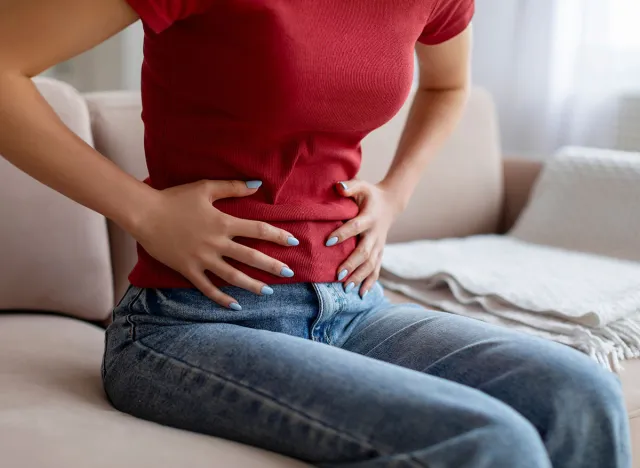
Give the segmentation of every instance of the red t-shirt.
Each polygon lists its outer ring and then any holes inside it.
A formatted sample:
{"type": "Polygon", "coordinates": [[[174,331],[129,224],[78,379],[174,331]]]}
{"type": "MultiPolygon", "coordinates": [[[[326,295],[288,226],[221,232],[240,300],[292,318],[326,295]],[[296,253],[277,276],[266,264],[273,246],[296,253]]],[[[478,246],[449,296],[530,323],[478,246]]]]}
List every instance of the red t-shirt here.
{"type": "MultiPolygon", "coordinates": [[[[354,178],[361,164],[361,141],[367,134],[392,118],[400,110],[412,87],[415,41],[434,45],[459,35],[472,20],[474,0],[127,0],[142,19],[145,28],[144,59],[142,71],[143,118],[145,125],[145,147],[150,185],[158,190],[200,180],[262,180],[264,185],[251,197],[217,201],[214,206],[224,212],[240,218],[266,221],[290,232],[301,241],[298,247],[286,247],[249,239],[236,239],[289,265],[295,271],[295,278],[280,278],[245,265],[233,264],[251,276],[267,283],[336,281],[337,268],[355,248],[354,238],[334,247],[324,247],[329,233],[358,214],[356,203],[337,194],[334,184],[354,178]]],[[[139,260],[129,279],[134,286],[159,288],[192,287],[181,275],[158,262],[139,247],[139,260]]]]}

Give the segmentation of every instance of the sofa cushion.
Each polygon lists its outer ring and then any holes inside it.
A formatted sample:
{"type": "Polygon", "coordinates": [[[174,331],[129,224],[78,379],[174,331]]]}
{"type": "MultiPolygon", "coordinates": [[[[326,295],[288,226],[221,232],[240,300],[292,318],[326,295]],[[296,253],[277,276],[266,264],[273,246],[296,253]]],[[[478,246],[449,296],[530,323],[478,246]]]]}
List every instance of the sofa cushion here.
{"type": "MultiPolygon", "coordinates": [[[[79,321],[55,316],[33,315],[0,315],[0,450],[3,466],[27,468],[105,468],[113,466],[113,456],[104,447],[117,447],[118,465],[124,468],[158,468],[182,466],[209,468],[272,468],[302,467],[306,465],[269,453],[223,440],[161,426],[120,413],[110,406],[102,389],[99,369],[103,346],[103,330],[79,321]]],[[[632,437],[636,448],[640,441],[640,360],[627,361],[621,376],[631,419],[632,437]]],[[[634,468],[640,468],[640,460],[637,456],[634,468]]],[[[394,296],[395,300],[405,300],[400,296],[394,296]]]]}
{"type": "Polygon", "coordinates": [[[306,465],[280,456],[220,439],[165,427],[118,412],[110,406],[102,389],[100,367],[103,347],[104,331],[94,326],[69,318],[39,315],[0,315],[0,441],[1,465],[5,467],[36,468],[110,468],[114,466],[125,468],[173,468],[177,467],[204,468],[288,468],[302,467],[306,465]]]}
{"type": "MultiPolygon", "coordinates": [[[[91,320],[101,320],[107,317],[113,305],[112,274],[106,221],[104,217],[71,201],[28,176],[0,157],[0,264],[0,309],[28,309],[60,312],[91,320]]],[[[48,79],[37,79],[36,83],[40,91],[68,127],[88,143],[92,143],[88,110],[82,97],[70,86],[48,79]]]]}

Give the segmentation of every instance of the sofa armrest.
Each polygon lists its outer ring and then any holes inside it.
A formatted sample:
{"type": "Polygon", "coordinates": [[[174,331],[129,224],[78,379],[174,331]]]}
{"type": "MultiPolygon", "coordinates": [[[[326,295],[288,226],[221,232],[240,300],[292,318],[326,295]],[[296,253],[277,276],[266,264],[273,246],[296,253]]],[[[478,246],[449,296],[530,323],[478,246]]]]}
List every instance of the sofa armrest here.
{"type": "Polygon", "coordinates": [[[512,228],[525,207],[528,201],[535,182],[539,175],[543,165],[540,161],[536,161],[518,158],[508,158],[503,161],[504,195],[504,199],[500,229],[501,233],[506,233],[512,228]]]}

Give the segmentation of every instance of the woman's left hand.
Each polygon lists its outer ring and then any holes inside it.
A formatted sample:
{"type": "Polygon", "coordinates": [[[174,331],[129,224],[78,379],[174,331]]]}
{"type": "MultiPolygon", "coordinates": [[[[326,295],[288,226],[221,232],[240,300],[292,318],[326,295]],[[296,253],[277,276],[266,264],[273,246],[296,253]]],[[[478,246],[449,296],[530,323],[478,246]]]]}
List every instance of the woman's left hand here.
{"type": "Polygon", "coordinates": [[[355,236],[360,236],[357,247],[347,260],[337,269],[337,280],[344,283],[346,292],[351,292],[355,287],[359,287],[359,294],[363,298],[373,286],[379,277],[383,251],[389,230],[401,210],[392,193],[381,184],[376,185],[360,180],[351,181],[337,183],[337,190],[343,196],[353,198],[360,208],[359,215],[347,222],[328,237],[327,246],[333,246],[355,236]]]}

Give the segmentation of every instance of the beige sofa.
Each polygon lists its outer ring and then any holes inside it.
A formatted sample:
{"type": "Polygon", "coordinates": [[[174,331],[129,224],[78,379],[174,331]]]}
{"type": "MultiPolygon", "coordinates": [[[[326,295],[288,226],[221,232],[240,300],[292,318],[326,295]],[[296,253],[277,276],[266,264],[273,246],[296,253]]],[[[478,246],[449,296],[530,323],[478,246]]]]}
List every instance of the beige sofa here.
{"type": "MultiPolygon", "coordinates": [[[[8,468],[92,468],[117,466],[125,468],[297,467],[302,463],[231,442],[163,427],[112,410],[103,393],[99,371],[103,345],[103,325],[127,285],[126,277],[135,257],[133,240],[101,216],[75,204],[25,176],[0,157],[0,311],[0,380],[0,466],[8,468]]],[[[391,234],[391,241],[497,232],[508,228],[520,212],[539,169],[538,163],[501,160],[495,111],[487,93],[475,89],[460,127],[426,174],[410,206],[391,234]]],[[[138,93],[121,92],[80,95],[67,85],[41,78],[37,86],[70,128],[130,173],[140,178],[145,176],[140,100],[138,93]]],[[[406,108],[391,123],[368,137],[364,145],[363,178],[378,180],[391,159],[406,112],[406,108]]],[[[640,446],[640,388],[640,363],[631,361],[622,375],[636,446],[640,446]]]]}

